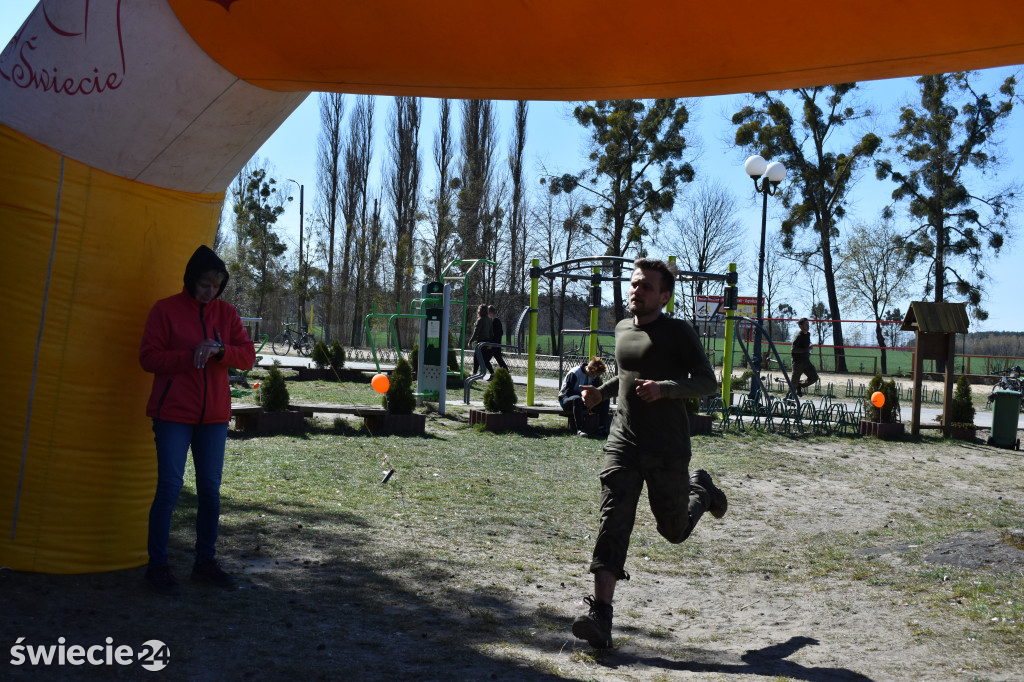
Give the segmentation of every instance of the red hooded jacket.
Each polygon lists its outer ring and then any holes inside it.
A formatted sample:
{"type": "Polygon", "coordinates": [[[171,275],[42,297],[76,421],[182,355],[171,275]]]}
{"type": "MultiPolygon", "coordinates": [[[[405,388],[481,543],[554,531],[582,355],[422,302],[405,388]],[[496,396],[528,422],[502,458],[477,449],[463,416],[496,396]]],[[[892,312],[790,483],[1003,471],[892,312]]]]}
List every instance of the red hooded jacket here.
{"type": "Polygon", "coordinates": [[[144,370],[154,374],[153,386],[146,410],[147,416],[166,421],[191,424],[229,422],[231,409],[228,368],[249,369],[255,361],[255,349],[244,328],[235,307],[217,298],[203,306],[189,293],[200,273],[215,269],[227,274],[222,261],[206,247],[200,247],[189,262],[185,277],[185,289],[176,295],[157,301],[148,316],[139,353],[140,364],[144,370]],[[195,368],[194,348],[207,338],[219,341],[225,346],[222,358],[211,357],[204,368],[195,368]]]}

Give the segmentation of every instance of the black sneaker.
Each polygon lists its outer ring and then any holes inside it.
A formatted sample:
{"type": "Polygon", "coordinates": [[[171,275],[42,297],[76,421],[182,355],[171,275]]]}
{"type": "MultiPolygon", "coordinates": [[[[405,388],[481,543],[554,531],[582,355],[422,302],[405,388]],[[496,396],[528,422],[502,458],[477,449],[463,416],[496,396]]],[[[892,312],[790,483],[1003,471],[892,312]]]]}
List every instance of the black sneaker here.
{"type": "Polygon", "coordinates": [[[575,637],[587,641],[593,648],[612,648],[611,632],[613,609],[612,605],[599,602],[591,596],[586,596],[583,601],[589,605],[589,611],[587,615],[578,617],[573,621],[572,632],[575,637]]]}
{"type": "Polygon", "coordinates": [[[202,582],[226,589],[232,589],[236,587],[236,581],[234,577],[221,569],[215,559],[210,559],[200,560],[195,562],[191,575],[192,580],[198,582],[202,582]]]}
{"type": "Polygon", "coordinates": [[[699,486],[707,492],[709,497],[708,511],[716,518],[721,518],[727,513],[728,503],[725,493],[714,484],[710,475],[704,469],[698,469],[692,473],[690,479],[691,483],[699,486]]]}
{"type": "Polygon", "coordinates": [[[159,594],[170,596],[176,596],[181,594],[181,590],[180,586],[174,577],[168,565],[158,566],[149,565],[146,570],[145,577],[145,581],[151,590],[159,594]]]}

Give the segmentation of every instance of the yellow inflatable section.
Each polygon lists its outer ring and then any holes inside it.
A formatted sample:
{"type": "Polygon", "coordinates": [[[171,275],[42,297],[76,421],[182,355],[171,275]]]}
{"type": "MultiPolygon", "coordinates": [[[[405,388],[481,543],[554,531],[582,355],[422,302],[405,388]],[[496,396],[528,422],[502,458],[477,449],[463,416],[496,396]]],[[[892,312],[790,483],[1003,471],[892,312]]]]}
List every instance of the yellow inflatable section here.
{"type": "Polygon", "coordinates": [[[0,220],[4,242],[0,252],[0,290],[4,291],[5,374],[0,399],[0,567],[59,573],[103,571],[145,564],[147,515],[156,483],[155,450],[144,409],[152,378],[140,369],[137,354],[146,315],[154,300],[180,291],[185,262],[199,243],[212,243],[226,186],[261,144],[307,95],[272,93],[244,82],[215,63],[196,46],[164,2],[78,2],[55,0],[41,3],[0,55],[0,220]]]}
{"type": "Polygon", "coordinates": [[[978,0],[966,11],[954,0],[891,0],[823,5],[819,0],[792,0],[769,7],[758,1],[653,0],[633,5],[617,0],[387,1],[347,0],[103,0],[43,0],[0,53],[0,289],[4,294],[5,381],[0,396],[0,567],[62,573],[120,569],[145,563],[147,511],[155,486],[155,455],[144,407],[151,379],[138,367],[137,350],[146,313],[154,300],[178,291],[188,254],[213,237],[224,188],[264,142],[312,90],[395,95],[545,99],[700,96],[1024,63],[1024,4],[1018,0],[978,0]]]}
{"type": "Polygon", "coordinates": [[[152,380],[138,366],[137,349],[146,315],[154,300],[181,288],[181,268],[152,268],[153,263],[184,264],[198,243],[209,243],[222,202],[222,194],[185,194],[119,178],[64,157],[0,125],[0,225],[7,225],[0,285],[8,293],[4,324],[9,361],[5,363],[0,471],[3,490],[0,525],[4,530],[1,563],[18,569],[47,572],[99,571],[145,563],[146,515],[155,484],[152,433],[140,410],[152,380]]]}

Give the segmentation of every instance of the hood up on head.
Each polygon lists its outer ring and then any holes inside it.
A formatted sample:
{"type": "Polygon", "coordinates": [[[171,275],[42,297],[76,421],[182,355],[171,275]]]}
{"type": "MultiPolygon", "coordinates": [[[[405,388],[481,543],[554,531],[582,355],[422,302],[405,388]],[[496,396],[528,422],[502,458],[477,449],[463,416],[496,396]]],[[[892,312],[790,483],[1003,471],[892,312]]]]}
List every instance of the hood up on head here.
{"type": "Polygon", "coordinates": [[[194,297],[196,283],[199,277],[206,272],[213,271],[221,272],[224,276],[219,289],[215,298],[220,296],[228,283],[229,275],[225,263],[218,257],[214,251],[205,245],[200,245],[189,260],[184,273],[184,285],[187,292],[194,297]]]}

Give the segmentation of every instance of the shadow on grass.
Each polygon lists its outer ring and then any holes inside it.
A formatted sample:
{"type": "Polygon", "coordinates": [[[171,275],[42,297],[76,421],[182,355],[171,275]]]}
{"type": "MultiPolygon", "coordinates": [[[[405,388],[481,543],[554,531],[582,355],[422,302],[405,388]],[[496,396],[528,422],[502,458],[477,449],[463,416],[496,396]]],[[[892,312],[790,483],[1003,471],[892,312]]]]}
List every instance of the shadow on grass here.
{"type": "MultiPolygon", "coordinates": [[[[415,545],[375,542],[380,526],[348,510],[332,511],[322,505],[257,505],[233,499],[222,499],[222,517],[241,521],[222,525],[219,547],[221,564],[238,578],[239,590],[224,591],[188,580],[194,535],[195,495],[186,488],[179,499],[171,536],[171,566],[183,587],[180,598],[151,594],[143,584],[143,568],[84,575],[49,575],[0,571],[0,607],[6,616],[0,628],[0,639],[12,644],[21,636],[27,646],[52,646],[62,636],[67,645],[129,645],[136,651],[153,638],[167,644],[171,662],[163,673],[173,679],[206,680],[237,679],[452,679],[553,680],[562,678],[513,654],[503,655],[504,643],[530,648],[542,643],[523,634],[543,626],[536,611],[527,612],[503,587],[475,585],[463,577],[471,567],[464,559],[434,556],[415,545]]],[[[130,666],[80,666],[62,671],[75,677],[132,678],[144,673],[136,662],[130,666]]],[[[43,673],[44,665],[13,667],[5,660],[2,665],[9,680],[43,673]]]]}

